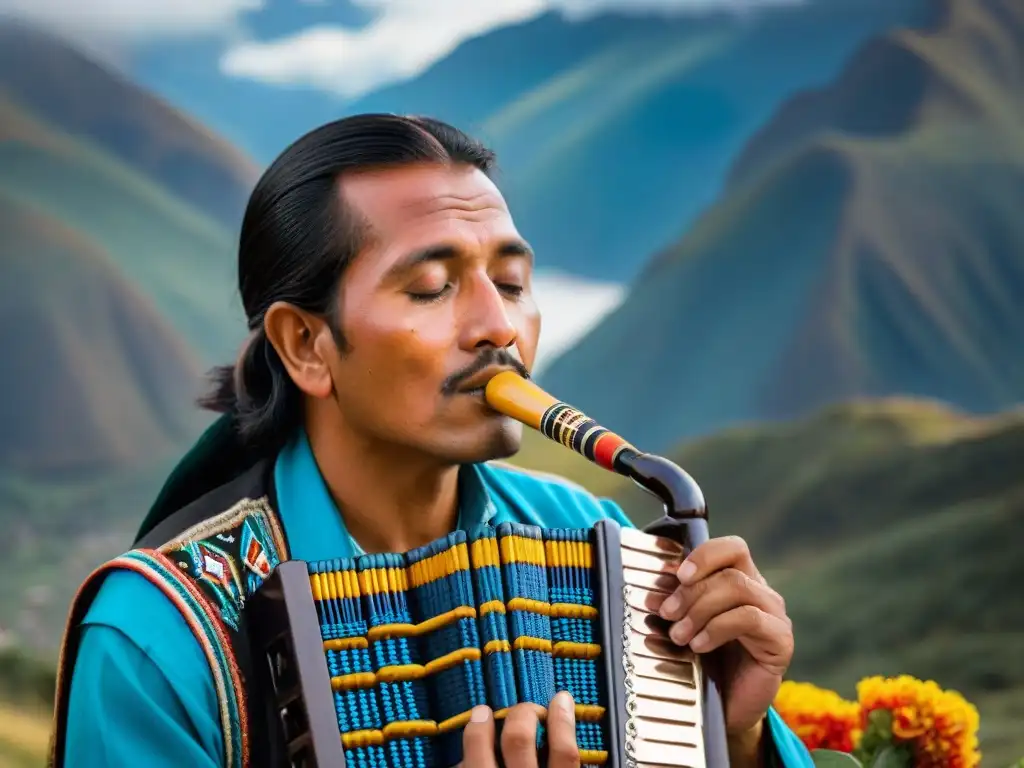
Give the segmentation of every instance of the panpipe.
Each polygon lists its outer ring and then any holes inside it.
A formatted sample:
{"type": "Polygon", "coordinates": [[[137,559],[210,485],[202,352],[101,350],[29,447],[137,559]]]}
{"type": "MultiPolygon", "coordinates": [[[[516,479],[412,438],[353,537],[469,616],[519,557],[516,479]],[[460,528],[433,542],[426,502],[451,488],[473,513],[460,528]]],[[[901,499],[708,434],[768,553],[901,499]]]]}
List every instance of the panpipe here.
{"type": "MultiPolygon", "coordinates": [[[[514,373],[501,373],[486,386],[490,405],[610,470],[629,477],[664,501],[665,516],[640,531],[603,519],[592,527],[550,529],[507,522],[454,533],[413,551],[316,562],[290,561],[280,564],[246,606],[252,656],[264,673],[263,690],[271,701],[272,723],[288,766],[307,768],[454,767],[462,758],[462,731],[474,706],[490,705],[499,724],[509,708],[526,701],[546,708],[557,691],[568,690],[576,703],[576,736],[582,765],[640,768],[721,768],[729,765],[721,693],[708,660],[667,639],[668,624],[656,614],[661,603],[678,585],[677,570],[687,552],[708,538],[706,507],[700,489],[685,471],[661,457],[641,453],[619,437],[514,373]]],[[[545,748],[545,731],[540,726],[537,749],[545,748]]]]}

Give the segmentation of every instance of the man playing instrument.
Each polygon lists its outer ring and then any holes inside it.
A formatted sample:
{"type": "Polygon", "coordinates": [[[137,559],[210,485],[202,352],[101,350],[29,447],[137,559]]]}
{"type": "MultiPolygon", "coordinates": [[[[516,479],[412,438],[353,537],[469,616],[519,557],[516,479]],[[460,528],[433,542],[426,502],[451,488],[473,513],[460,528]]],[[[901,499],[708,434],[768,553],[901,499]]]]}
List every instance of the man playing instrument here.
{"type": "MultiPolygon", "coordinates": [[[[457,530],[509,521],[548,527],[587,527],[608,516],[630,527],[621,508],[561,479],[537,475],[494,463],[518,452],[523,426],[487,407],[482,388],[492,375],[508,368],[528,377],[535,357],[541,320],[530,289],[534,257],[491,178],[492,152],[451,126],[430,119],[366,114],[330,123],[299,139],[270,166],[252,193],[241,230],[238,261],[240,291],[251,334],[235,365],[220,370],[206,406],[223,414],[173,472],[141,530],[135,551],[100,570],[82,589],[68,624],[57,702],[55,763],[79,766],[229,766],[260,763],[258,728],[246,725],[259,703],[241,702],[233,641],[244,596],[232,592],[224,571],[237,568],[251,588],[280,559],[312,561],[379,552],[405,552],[457,530]],[[164,553],[194,553],[201,572],[194,581],[168,567],[164,553]],[[221,601],[212,621],[197,584],[221,601]]],[[[731,765],[809,765],[809,756],[770,707],[793,653],[793,635],[783,601],[764,581],[742,539],[712,539],[692,552],[678,571],[679,589],[661,606],[672,640],[701,652],[722,649],[729,670],[723,684],[731,765]]],[[[521,703],[508,713],[499,738],[487,707],[475,709],[463,733],[465,766],[537,767],[535,706],[521,703]]],[[[560,692],[547,709],[550,768],[578,766],[571,697],[560,692]]]]}

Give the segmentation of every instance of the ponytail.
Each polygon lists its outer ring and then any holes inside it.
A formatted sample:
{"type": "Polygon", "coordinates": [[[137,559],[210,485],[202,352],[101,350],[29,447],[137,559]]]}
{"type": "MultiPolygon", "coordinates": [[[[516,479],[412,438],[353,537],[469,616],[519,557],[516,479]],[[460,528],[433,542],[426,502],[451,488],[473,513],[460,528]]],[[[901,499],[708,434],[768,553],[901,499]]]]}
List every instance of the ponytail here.
{"type": "Polygon", "coordinates": [[[285,445],[301,416],[301,396],[260,323],[245,344],[235,365],[215,367],[210,375],[212,383],[210,392],[199,400],[199,405],[207,410],[230,415],[241,442],[256,454],[263,456],[271,455],[285,445]]]}

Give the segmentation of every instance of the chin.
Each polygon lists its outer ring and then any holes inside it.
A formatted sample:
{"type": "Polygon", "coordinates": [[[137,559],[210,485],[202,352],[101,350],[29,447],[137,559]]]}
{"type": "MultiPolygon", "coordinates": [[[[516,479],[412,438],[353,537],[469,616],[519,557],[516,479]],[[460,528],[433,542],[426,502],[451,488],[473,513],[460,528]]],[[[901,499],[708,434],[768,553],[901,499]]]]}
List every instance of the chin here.
{"type": "Polygon", "coordinates": [[[497,426],[492,425],[484,434],[477,434],[470,439],[457,441],[449,446],[452,454],[449,458],[457,464],[472,464],[509,458],[519,452],[522,444],[523,424],[509,420],[497,426]]]}

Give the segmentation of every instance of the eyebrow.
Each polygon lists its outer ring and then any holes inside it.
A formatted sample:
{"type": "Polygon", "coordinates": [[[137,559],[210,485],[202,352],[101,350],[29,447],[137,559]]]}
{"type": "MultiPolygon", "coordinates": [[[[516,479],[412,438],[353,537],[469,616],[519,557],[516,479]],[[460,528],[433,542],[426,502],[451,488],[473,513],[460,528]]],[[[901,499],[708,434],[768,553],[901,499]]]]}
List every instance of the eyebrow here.
{"type": "MultiPolygon", "coordinates": [[[[435,245],[414,252],[396,262],[387,272],[388,277],[392,277],[408,271],[421,264],[432,262],[453,260],[458,257],[460,252],[457,247],[450,245],[435,245]]],[[[501,258],[524,257],[532,262],[534,258],[534,252],[526,242],[515,240],[503,241],[495,250],[495,255],[501,258]]]]}

